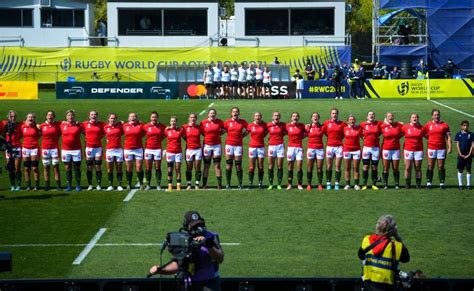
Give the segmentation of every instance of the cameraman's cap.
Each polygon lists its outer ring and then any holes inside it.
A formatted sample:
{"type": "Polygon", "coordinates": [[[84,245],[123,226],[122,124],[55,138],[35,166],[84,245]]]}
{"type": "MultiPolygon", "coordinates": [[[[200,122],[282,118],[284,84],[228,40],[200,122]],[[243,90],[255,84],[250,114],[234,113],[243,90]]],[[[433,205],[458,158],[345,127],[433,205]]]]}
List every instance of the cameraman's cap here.
{"type": "Polygon", "coordinates": [[[192,228],[199,224],[204,224],[204,220],[201,216],[197,211],[188,211],[185,215],[185,221],[188,226],[192,228]]]}

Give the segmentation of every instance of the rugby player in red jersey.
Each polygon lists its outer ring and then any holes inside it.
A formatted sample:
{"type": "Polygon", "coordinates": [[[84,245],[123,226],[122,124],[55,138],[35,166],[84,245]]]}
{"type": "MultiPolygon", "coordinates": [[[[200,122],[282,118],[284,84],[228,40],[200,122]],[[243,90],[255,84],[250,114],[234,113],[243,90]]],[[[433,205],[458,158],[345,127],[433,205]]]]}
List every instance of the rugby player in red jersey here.
{"type": "Polygon", "coordinates": [[[17,122],[17,114],[15,110],[10,110],[7,116],[7,120],[2,121],[3,131],[6,141],[9,146],[5,152],[7,167],[11,184],[11,191],[17,191],[21,190],[21,180],[22,176],[21,169],[21,130],[22,122],[17,122]]]}
{"type": "Polygon", "coordinates": [[[395,189],[399,189],[399,184],[400,174],[399,170],[400,150],[400,140],[403,135],[402,128],[403,124],[399,122],[396,122],[393,113],[388,112],[385,116],[385,120],[381,127],[383,138],[382,150],[383,168],[383,177],[384,189],[388,189],[388,181],[390,166],[392,166],[394,176],[395,184],[395,189]]]}
{"type": "Polygon", "coordinates": [[[183,128],[177,126],[177,117],[173,115],[170,119],[170,124],[165,130],[165,135],[167,139],[166,157],[168,168],[167,167],[168,175],[168,186],[167,190],[171,192],[173,188],[172,184],[173,180],[173,170],[177,171],[176,172],[176,182],[177,180],[176,190],[179,191],[181,190],[181,173],[182,151],[181,139],[184,138],[185,134],[183,128]]]}
{"type": "Polygon", "coordinates": [[[201,165],[202,155],[201,136],[204,132],[197,122],[197,115],[194,113],[190,113],[188,119],[188,123],[183,125],[184,134],[186,142],[186,172],[187,190],[191,190],[192,171],[194,166],[195,172],[195,189],[198,190],[199,188],[201,177],[201,165]]]}
{"type": "Polygon", "coordinates": [[[61,150],[62,162],[64,163],[66,172],[66,191],[71,191],[72,189],[71,185],[72,179],[72,170],[74,169],[75,180],[76,182],[76,191],[81,191],[80,180],[81,182],[81,168],[82,154],[81,135],[84,131],[84,128],[82,124],[76,121],[74,110],[71,109],[66,112],[66,121],[62,122],[60,127],[62,139],[62,145],[61,150]]]}
{"type": "Polygon", "coordinates": [[[404,151],[405,171],[406,188],[409,189],[411,186],[411,170],[414,164],[415,171],[416,183],[417,189],[421,189],[421,183],[422,173],[421,169],[423,158],[423,138],[426,134],[426,131],[423,127],[419,122],[419,117],[417,113],[412,113],[410,117],[410,123],[403,126],[402,131],[405,137],[404,145],[403,147],[404,151]]]}
{"type": "Polygon", "coordinates": [[[424,127],[427,133],[428,139],[428,144],[427,148],[428,158],[427,181],[426,189],[430,189],[432,185],[433,174],[436,161],[438,166],[438,172],[440,184],[440,188],[445,189],[445,168],[444,166],[446,157],[446,153],[451,153],[452,149],[450,131],[449,125],[443,121],[441,121],[441,114],[439,109],[432,109],[432,120],[426,123],[424,127]]]}
{"type": "Polygon", "coordinates": [[[126,165],[127,190],[130,190],[132,181],[133,173],[133,166],[135,160],[135,166],[137,173],[138,180],[140,185],[140,190],[144,190],[143,183],[143,179],[144,177],[142,168],[143,156],[143,150],[142,139],[145,134],[143,128],[143,124],[139,122],[138,115],[134,112],[130,113],[128,118],[128,122],[123,124],[123,129],[125,137],[124,148],[124,157],[126,165]]]}
{"type": "Polygon", "coordinates": [[[332,169],[333,165],[334,157],[335,159],[336,168],[335,173],[335,184],[334,189],[339,191],[339,185],[341,174],[341,168],[343,152],[343,130],[346,125],[346,123],[338,119],[339,112],[337,108],[332,108],[330,111],[330,119],[324,122],[323,127],[323,133],[327,136],[326,147],[326,168],[327,166],[326,174],[327,180],[326,189],[331,190],[332,169]]]}
{"type": "Polygon", "coordinates": [[[248,146],[248,150],[249,164],[248,173],[250,185],[252,188],[254,179],[255,168],[256,162],[258,169],[258,188],[261,189],[263,185],[264,169],[265,145],[264,137],[268,134],[268,130],[266,124],[262,119],[262,112],[254,112],[254,121],[247,126],[247,130],[250,136],[250,140],[248,146]]]}
{"type": "Polygon", "coordinates": [[[242,160],[243,138],[249,133],[247,132],[248,122],[244,119],[240,119],[240,109],[237,107],[233,107],[231,110],[231,118],[227,119],[224,124],[224,128],[227,132],[227,135],[225,143],[226,173],[226,180],[227,182],[226,189],[231,189],[231,181],[232,169],[235,159],[235,163],[238,180],[238,188],[242,189],[243,172],[242,167],[242,160]]]}
{"type": "Polygon", "coordinates": [[[302,140],[306,137],[305,125],[299,122],[300,117],[298,112],[293,112],[291,115],[291,122],[286,124],[286,131],[288,135],[287,163],[288,171],[288,184],[286,189],[288,190],[292,189],[293,173],[295,161],[296,159],[297,175],[298,184],[297,186],[299,190],[303,189],[302,183],[303,177],[302,165],[303,157],[303,149],[302,140]]]}
{"type": "Polygon", "coordinates": [[[307,190],[312,190],[312,180],[313,174],[314,162],[316,159],[316,164],[318,180],[318,190],[322,191],[323,187],[323,173],[324,151],[323,138],[324,134],[322,129],[322,125],[320,122],[320,116],[318,112],[313,112],[311,119],[311,124],[306,124],[306,133],[308,137],[308,145],[306,157],[307,159],[307,182],[308,180],[307,190]]]}
{"type": "Polygon", "coordinates": [[[22,146],[22,156],[24,168],[25,180],[27,186],[26,191],[31,190],[31,171],[33,171],[33,176],[35,183],[33,190],[39,190],[39,172],[38,168],[39,162],[39,156],[38,152],[39,142],[40,135],[41,133],[37,126],[36,119],[36,115],[33,113],[28,113],[25,121],[21,127],[21,131],[23,139],[22,146]]]}
{"type": "Polygon", "coordinates": [[[272,115],[272,122],[267,123],[267,127],[269,135],[268,144],[268,153],[269,161],[268,165],[269,169],[269,185],[268,190],[272,190],[274,186],[273,186],[275,158],[277,161],[277,178],[278,180],[277,189],[280,190],[282,189],[281,185],[283,177],[283,172],[284,150],[284,136],[287,134],[286,129],[286,124],[280,121],[281,117],[280,112],[274,112],[272,115]]]}
{"type": "Polygon", "coordinates": [[[49,192],[50,186],[50,173],[51,165],[53,168],[55,181],[57,190],[61,190],[60,176],[59,165],[59,139],[61,132],[60,128],[61,122],[55,120],[55,113],[52,111],[48,111],[46,115],[46,121],[38,126],[41,131],[42,141],[41,145],[42,161],[44,170],[45,190],[49,192]]]}
{"type": "Polygon", "coordinates": [[[344,137],[343,154],[344,159],[345,163],[345,182],[346,184],[344,188],[346,190],[350,190],[351,164],[352,162],[352,169],[354,173],[354,190],[360,190],[359,181],[359,169],[361,154],[360,140],[363,136],[362,132],[362,128],[356,124],[356,119],[354,115],[349,115],[347,122],[347,126],[343,130],[344,137]]]}
{"type": "Polygon", "coordinates": [[[161,188],[161,181],[162,173],[161,169],[162,151],[162,141],[165,136],[165,132],[166,126],[159,122],[159,114],[155,111],[153,111],[150,116],[150,122],[142,126],[146,136],[146,141],[144,159],[145,157],[145,169],[146,167],[145,176],[147,181],[147,185],[144,190],[151,190],[151,181],[153,165],[154,163],[155,167],[155,176],[157,185],[155,189],[160,190],[161,188]]]}
{"type": "Polygon", "coordinates": [[[376,120],[375,114],[373,111],[369,111],[367,115],[367,121],[360,123],[363,133],[363,146],[362,153],[363,169],[362,190],[366,190],[369,173],[369,168],[371,171],[371,177],[372,183],[371,187],[374,191],[379,189],[376,185],[378,178],[378,171],[377,169],[380,157],[380,143],[379,138],[382,133],[381,130],[381,126],[382,122],[376,120]]]}
{"type": "Polygon", "coordinates": [[[118,182],[117,190],[122,192],[123,188],[122,185],[123,173],[122,169],[123,157],[123,153],[121,141],[122,141],[123,129],[123,124],[117,121],[118,117],[114,112],[108,116],[107,124],[103,128],[106,139],[106,152],[107,172],[109,185],[106,191],[113,191],[113,177],[114,165],[116,169],[116,174],[118,182]]]}
{"type": "Polygon", "coordinates": [[[211,107],[208,112],[208,117],[206,120],[202,120],[200,124],[204,137],[204,146],[203,150],[204,160],[203,183],[203,187],[206,188],[209,174],[209,170],[211,163],[211,159],[213,159],[216,175],[218,185],[217,186],[218,190],[222,188],[221,156],[221,136],[224,131],[224,125],[223,121],[217,118],[217,111],[211,107]]]}
{"type": "Polygon", "coordinates": [[[88,191],[93,190],[92,182],[93,178],[93,170],[95,167],[96,175],[96,179],[97,183],[96,190],[101,190],[102,171],[101,167],[102,163],[102,139],[104,136],[103,127],[105,126],[105,122],[99,121],[98,118],[98,112],[94,110],[89,112],[89,120],[83,122],[82,124],[84,128],[86,148],[85,149],[86,160],[87,170],[86,174],[88,183],[88,191]]]}

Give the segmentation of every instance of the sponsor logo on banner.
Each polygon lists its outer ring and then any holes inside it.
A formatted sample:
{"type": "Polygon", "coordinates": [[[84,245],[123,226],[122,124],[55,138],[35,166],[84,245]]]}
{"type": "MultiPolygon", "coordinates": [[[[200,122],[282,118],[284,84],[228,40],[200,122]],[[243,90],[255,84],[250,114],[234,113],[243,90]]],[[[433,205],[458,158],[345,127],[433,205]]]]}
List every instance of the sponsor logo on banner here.
{"type": "MultiPolygon", "coordinates": [[[[295,86],[290,82],[273,82],[270,88],[270,94],[274,99],[283,98],[287,98],[295,95],[295,86]]],[[[198,98],[206,96],[206,87],[202,84],[191,83],[187,82],[182,82],[184,83],[179,83],[179,96],[186,94],[191,98],[198,98]]]]}
{"type": "Polygon", "coordinates": [[[6,81],[4,82],[0,82],[0,100],[34,100],[38,99],[38,83],[34,81],[6,81]]]}
{"type": "Polygon", "coordinates": [[[407,81],[405,82],[404,82],[398,85],[397,90],[398,88],[398,93],[402,96],[406,95],[409,91],[409,82],[407,81]]]}
{"type": "Polygon", "coordinates": [[[56,82],[56,94],[58,99],[169,99],[177,97],[178,90],[177,89],[178,86],[176,82],[56,82]]]}
{"type": "Polygon", "coordinates": [[[427,98],[429,93],[430,98],[463,98],[474,97],[473,82],[469,79],[452,79],[408,80],[376,80],[370,79],[366,81],[366,90],[371,98],[427,98]]]}

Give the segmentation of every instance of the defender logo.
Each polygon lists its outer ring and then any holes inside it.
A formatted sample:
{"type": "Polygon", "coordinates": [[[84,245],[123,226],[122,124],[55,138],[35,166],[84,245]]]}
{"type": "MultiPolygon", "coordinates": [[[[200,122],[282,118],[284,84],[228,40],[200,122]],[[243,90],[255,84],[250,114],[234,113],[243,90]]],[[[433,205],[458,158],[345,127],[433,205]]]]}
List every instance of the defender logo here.
{"type": "Polygon", "coordinates": [[[404,82],[399,85],[398,85],[397,89],[399,94],[402,96],[406,95],[409,91],[409,82],[407,81],[408,82],[404,82]]]}
{"type": "Polygon", "coordinates": [[[171,90],[170,89],[166,89],[162,87],[156,86],[155,86],[150,89],[150,93],[154,93],[160,95],[166,95],[167,93],[170,94],[171,92],[171,90]]]}
{"type": "Polygon", "coordinates": [[[73,95],[80,94],[84,93],[84,88],[79,86],[73,86],[73,87],[65,89],[64,88],[64,93],[66,93],[70,95],[73,95]]]}

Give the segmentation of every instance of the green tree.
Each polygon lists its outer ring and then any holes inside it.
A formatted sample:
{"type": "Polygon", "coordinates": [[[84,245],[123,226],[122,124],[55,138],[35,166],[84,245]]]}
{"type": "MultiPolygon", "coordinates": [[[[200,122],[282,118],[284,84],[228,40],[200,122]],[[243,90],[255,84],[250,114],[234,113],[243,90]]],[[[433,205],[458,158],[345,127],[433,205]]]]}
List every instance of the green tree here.
{"type": "Polygon", "coordinates": [[[347,0],[347,4],[352,4],[352,11],[349,13],[347,13],[346,25],[348,33],[350,33],[352,37],[352,56],[360,58],[369,59],[372,53],[371,43],[372,43],[371,37],[372,35],[372,16],[373,0],[347,0]]]}
{"type": "Polygon", "coordinates": [[[222,7],[226,9],[226,14],[224,18],[228,19],[229,18],[234,15],[234,0],[219,0],[219,7],[222,7]]]}
{"type": "Polygon", "coordinates": [[[95,5],[94,9],[95,19],[101,21],[106,21],[107,19],[107,0],[95,0],[95,5]]]}

